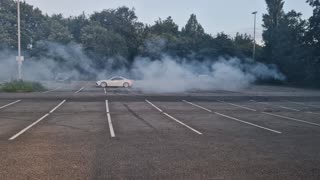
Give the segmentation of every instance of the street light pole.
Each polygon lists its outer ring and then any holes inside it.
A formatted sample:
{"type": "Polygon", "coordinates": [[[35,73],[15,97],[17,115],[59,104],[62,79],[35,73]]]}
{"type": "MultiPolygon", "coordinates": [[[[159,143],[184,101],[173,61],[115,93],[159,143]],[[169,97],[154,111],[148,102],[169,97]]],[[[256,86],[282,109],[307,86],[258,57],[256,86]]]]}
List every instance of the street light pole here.
{"type": "Polygon", "coordinates": [[[18,57],[17,55],[16,59],[18,63],[18,80],[22,80],[22,72],[21,67],[22,69],[22,63],[24,59],[23,55],[22,57],[21,54],[21,36],[20,19],[20,0],[17,0],[17,19],[18,35],[18,57]]]}
{"type": "Polygon", "coordinates": [[[253,59],[254,60],[255,60],[256,50],[256,19],[257,11],[256,11],[252,13],[254,16],[254,33],[253,48],[253,57],[252,55],[253,59]]]}

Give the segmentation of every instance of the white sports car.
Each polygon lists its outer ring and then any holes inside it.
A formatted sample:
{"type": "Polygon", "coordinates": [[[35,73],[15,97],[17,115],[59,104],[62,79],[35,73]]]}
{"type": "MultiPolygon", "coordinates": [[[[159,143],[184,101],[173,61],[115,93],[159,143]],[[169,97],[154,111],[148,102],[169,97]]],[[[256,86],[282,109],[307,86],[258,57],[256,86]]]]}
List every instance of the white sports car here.
{"type": "Polygon", "coordinates": [[[96,85],[104,88],[107,87],[122,87],[127,88],[132,87],[133,83],[133,80],[130,80],[123,77],[118,76],[114,76],[116,77],[113,77],[108,80],[101,80],[96,82],[96,85]]]}

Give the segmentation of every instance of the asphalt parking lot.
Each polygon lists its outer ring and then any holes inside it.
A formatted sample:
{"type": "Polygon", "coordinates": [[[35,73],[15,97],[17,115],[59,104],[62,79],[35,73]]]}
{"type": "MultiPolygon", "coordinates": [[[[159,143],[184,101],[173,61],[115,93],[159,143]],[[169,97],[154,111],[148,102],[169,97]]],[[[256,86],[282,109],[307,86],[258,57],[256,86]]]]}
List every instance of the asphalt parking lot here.
{"type": "Polygon", "coordinates": [[[0,93],[0,179],[192,179],[320,179],[320,91],[294,88],[265,86],[255,86],[239,91],[193,91],[181,93],[170,93],[162,94],[144,93],[136,89],[107,88],[105,89],[92,86],[93,82],[76,82],[71,85],[65,84],[54,84],[48,91],[40,93],[20,93],[16,94],[0,93]]]}

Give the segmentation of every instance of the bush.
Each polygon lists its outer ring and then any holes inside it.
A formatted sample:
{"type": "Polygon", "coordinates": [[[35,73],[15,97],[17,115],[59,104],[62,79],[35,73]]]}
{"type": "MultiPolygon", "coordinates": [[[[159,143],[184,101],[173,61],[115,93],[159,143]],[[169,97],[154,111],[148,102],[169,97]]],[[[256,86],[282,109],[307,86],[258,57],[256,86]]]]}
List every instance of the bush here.
{"type": "Polygon", "coordinates": [[[0,90],[6,92],[32,92],[43,91],[47,89],[41,84],[37,82],[33,82],[15,81],[11,81],[13,82],[9,82],[2,84],[4,85],[0,85],[0,90]]]}

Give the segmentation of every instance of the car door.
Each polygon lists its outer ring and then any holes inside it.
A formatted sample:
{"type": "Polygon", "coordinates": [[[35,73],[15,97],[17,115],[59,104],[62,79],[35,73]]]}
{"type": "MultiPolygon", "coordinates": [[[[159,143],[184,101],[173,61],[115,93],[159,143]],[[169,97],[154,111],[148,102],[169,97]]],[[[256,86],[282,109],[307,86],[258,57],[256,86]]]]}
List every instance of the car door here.
{"type": "Polygon", "coordinates": [[[122,83],[123,79],[122,78],[116,77],[114,78],[112,78],[110,82],[110,86],[116,87],[120,87],[123,86],[123,81],[122,83]]]}

